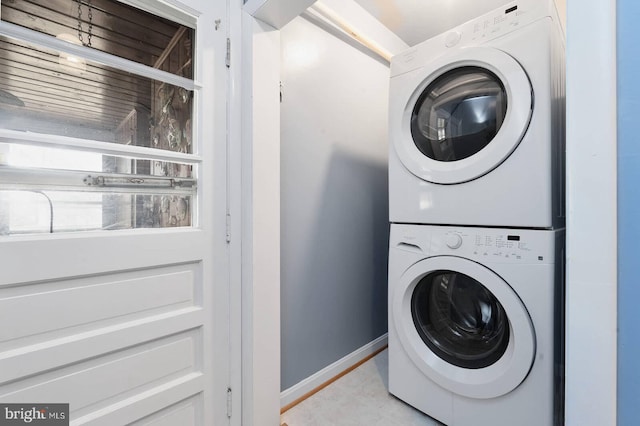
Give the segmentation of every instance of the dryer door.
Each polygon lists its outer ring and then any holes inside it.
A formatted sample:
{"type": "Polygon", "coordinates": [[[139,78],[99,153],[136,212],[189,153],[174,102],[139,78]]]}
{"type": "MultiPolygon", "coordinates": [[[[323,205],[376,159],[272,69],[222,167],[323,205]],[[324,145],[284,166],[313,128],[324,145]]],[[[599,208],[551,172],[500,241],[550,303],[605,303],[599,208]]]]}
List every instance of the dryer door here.
{"type": "Polygon", "coordinates": [[[516,60],[504,52],[495,49],[474,47],[460,49],[456,54],[443,57],[428,66],[400,78],[408,78],[403,87],[406,92],[392,95],[401,97],[401,102],[390,107],[402,109],[402,114],[391,112],[391,125],[394,148],[406,167],[417,176],[432,183],[445,184],[463,183],[477,178],[491,171],[501,163],[516,149],[528,127],[532,111],[532,87],[525,72],[516,60]]]}
{"type": "Polygon", "coordinates": [[[394,325],[403,348],[416,365],[424,374],[444,388],[459,395],[475,398],[493,398],[510,392],[524,380],[532,366],[535,354],[535,333],[527,310],[514,290],[493,271],[475,262],[454,256],[436,256],[412,265],[403,275],[393,294],[392,307],[394,325]]]}

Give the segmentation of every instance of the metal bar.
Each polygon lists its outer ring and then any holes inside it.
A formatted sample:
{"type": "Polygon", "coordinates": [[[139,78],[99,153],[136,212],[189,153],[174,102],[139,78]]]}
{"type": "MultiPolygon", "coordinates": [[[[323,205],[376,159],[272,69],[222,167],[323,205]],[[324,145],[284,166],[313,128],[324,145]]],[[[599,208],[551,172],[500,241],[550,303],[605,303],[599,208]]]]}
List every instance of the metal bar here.
{"type": "Polygon", "coordinates": [[[164,71],[88,47],[73,44],[59,39],[50,35],[41,33],[4,21],[0,21],[0,34],[5,36],[40,45],[52,49],[99,63],[108,66],[122,70],[144,77],[181,87],[192,91],[203,86],[198,82],[164,71]]]}
{"type": "Polygon", "coordinates": [[[89,174],[82,181],[88,186],[120,188],[183,188],[189,188],[196,189],[196,179],[162,177],[137,175],[129,176],[97,175],[89,174]]]}
{"type": "Polygon", "coordinates": [[[195,195],[197,184],[196,179],[188,178],[178,178],[142,175],[91,173],[84,171],[76,171],[45,169],[26,168],[9,166],[0,166],[0,190],[40,190],[88,192],[109,192],[148,193],[157,194],[161,193],[195,195]]]}
{"type": "Polygon", "coordinates": [[[16,143],[27,145],[43,146],[56,148],[71,148],[78,151],[93,152],[108,155],[121,156],[139,159],[146,159],[188,164],[198,164],[202,162],[202,158],[198,155],[181,153],[153,148],[105,142],[62,136],[20,131],[5,129],[0,129],[0,142],[16,143]]]}
{"type": "Polygon", "coordinates": [[[318,1],[309,8],[337,27],[365,47],[384,59],[388,62],[393,55],[388,50],[381,46],[373,40],[358,31],[343,18],[326,5],[319,1],[318,1]]]}

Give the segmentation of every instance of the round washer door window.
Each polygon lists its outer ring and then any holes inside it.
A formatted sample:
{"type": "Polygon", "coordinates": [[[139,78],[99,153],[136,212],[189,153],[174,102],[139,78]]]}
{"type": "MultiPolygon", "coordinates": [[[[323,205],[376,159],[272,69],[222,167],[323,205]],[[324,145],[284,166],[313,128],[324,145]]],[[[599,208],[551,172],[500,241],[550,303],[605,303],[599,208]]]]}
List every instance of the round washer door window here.
{"type": "Polygon", "coordinates": [[[492,171],[508,158],[518,146],[527,131],[533,111],[533,96],[531,84],[522,66],[511,56],[500,50],[484,47],[467,47],[437,59],[420,69],[393,77],[390,107],[390,132],[394,148],[405,167],[412,173],[423,180],[437,184],[459,184],[479,178],[492,171]]]}
{"type": "Polygon", "coordinates": [[[460,272],[444,270],[432,272],[420,280],[415,287],[411,301],[411,310],[414,324],[418,333],[423,341],[437,356],[454,365],[465,368],[474,369],[488,367],[500,359],[505,352],[509,341],[509,327],[508,318],[502,305],[492,293],[478,281],[460,272]]]}
{"type": "Polygon", "coordinates": [[[440,386],[456,394],[472,398],[494,398],[510,392],[522,383],[532,367],[536,351],[535,332],[528,311],[513,288],[492,270],[473,261],[455,256],[435,256],[423,260],[411,266],[393,286],[390,303],[390,317],[401,348],[420,371],[440,386]]]}

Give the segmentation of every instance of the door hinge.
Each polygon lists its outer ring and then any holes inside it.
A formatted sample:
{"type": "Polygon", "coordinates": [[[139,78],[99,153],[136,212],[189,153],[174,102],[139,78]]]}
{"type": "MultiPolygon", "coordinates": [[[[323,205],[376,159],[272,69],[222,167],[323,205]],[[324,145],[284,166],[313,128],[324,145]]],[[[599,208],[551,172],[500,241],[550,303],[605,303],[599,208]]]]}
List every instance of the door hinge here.
{"type": "Polygon", "coordinates": [[[227,38],[226,43],[226,52],[225,63],[227,68],[230,68],[231,62],[231,43],[229,38],[227,38]]]}
{"type": "Polygon", "coordinates": [[[226,242],[229,243],[231,242],[231,225],[230,214],[227,214],[226,217],[226,242]]]}
{"type": "Polygon", "coordinates": [[[232,390],[231,388],[227,388],[227,417],[230,418],[231,418],[232,414],[232,390]]]}

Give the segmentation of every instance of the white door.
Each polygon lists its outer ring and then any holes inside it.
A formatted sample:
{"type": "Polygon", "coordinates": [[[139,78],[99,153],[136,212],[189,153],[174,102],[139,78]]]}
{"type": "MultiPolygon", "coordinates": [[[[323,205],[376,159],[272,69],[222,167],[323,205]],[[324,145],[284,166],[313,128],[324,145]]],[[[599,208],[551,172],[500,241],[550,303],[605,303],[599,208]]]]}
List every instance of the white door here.
{"type": "Polygon", "coordinates": [[[229,348],[228,252],[225,225],[227,205],[226,162],[226,2],[199,0],[164,1],[156,0],[36,0],[29,2],[1,0],[0,47],[0,344],[0,404],[19,403],[26,407],[68,402],[72,425],[197,425],[228,424],[229,348]]]}

